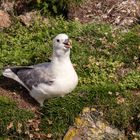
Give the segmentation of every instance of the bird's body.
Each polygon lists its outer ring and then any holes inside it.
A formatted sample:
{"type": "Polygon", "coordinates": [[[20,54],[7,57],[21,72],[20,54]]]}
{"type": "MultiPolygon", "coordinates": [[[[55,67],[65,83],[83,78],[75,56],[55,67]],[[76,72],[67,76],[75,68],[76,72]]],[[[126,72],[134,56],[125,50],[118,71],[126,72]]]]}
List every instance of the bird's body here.
{"type": "Polygon", "coordinates": [[[70,59],[70,46],[71,48],[68,38],[68,36],[64,34],[59,34],[54,40],[53,42],[54,46],[53,50],[52,61],[48,63],[44,63],[32,66],[22,67],[15,67],[6,69],[3,73],[4,76],[11,78],[15,80],[24,86],[29,92],[32,97],[39,102],[42,107],[44,100],[50,98],[60,96],[62,97],[67,94],[71,92],[76,86],[78,82],[78,78],[70,59]]]}

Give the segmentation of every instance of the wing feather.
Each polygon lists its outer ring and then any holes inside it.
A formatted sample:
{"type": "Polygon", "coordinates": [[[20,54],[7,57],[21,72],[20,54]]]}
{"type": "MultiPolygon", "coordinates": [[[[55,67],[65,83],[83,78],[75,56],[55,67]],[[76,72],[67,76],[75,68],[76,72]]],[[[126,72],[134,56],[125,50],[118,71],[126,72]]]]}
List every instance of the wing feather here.
{"type": "Polygon", "coordinates": [[[18,76],[20,80],[22,80],[25,85],[30,89],[33,87],[31,86],[36,86],[41,83],[44,83],[50,85],[53,83],[54,77],[52,74],[48,73],[47,68],[41,67],[36,67],[32,69],[24,69],[20,70],[17,72],[17,76],[18,76]]]}
{"type": "Polygon", "coordinates": [[[49,85],[53,84],[54,77],[52,73],[51,72],[48,67],[49,67],[49,63],[43,63],[39,64],[31,66],[21,66],[6,68],[3,73],[4,76],[5,74],[5,76],[13,79],[20,83],[21,83],[28,89],[32,89],[32,86],[36,86],[41,83],[44,83],[49,85]],[[14,77],[18,76],[17,77],[17,78],[14,77]],[[11,70],[9,71],[6,70],[11,70]],[[17,80],[18,79],[20,80],[17,80]]]}

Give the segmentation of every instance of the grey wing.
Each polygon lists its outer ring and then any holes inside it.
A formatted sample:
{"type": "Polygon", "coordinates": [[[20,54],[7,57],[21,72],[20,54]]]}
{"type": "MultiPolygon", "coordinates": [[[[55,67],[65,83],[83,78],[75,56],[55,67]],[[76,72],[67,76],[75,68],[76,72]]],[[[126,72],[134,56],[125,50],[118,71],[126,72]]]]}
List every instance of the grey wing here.
{"type": "Polygon", "coordinates": [[[17,73],[17,75],[22,82],[30,89],[32,89],[32,86],[38,86],[38,84],[43,83],[50,85],[53,83],[54,78],[52,74],[50,72],[49,74],[49,70],[47,73],[47,68],[43,67],[35,67],[32,69],[27,69],[19,70],[17,73]]]}
{"type": "Polygon", "coordinates": [[[48,62],[44,62],[46,63],[42,63],[35,65],[32,66],[34,67],[42,67],[47,68],[48,67],[50,63],[48,62]]]}

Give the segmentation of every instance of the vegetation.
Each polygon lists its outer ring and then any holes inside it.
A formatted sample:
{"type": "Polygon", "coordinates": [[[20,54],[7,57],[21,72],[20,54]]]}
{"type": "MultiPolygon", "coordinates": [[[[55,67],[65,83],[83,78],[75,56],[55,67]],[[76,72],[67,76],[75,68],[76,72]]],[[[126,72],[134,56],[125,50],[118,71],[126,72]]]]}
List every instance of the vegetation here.
{"type": "MultiPolygon", "coordinates": [[[[57,15],[62,15],[67,17],[67,14],[69,6],[72,5],[81,3],[81,2],[85,0],[66,0],[68,1],[64,0],[58,0],[60,1],[52,0],[46,0],[48,1],[42,0],[36,0],[36,4],[33,4],[35,6],[32,8],[37,8],[42,11],[40,12],[44,14],[48,13],[46,14],[57,15]]],[[[34,1],[33,1],[29,4],[32,5],[32,3],[34,3],[34,1]]]]}
{"type": "MultiPolygon", "coordinates": [[[[34,116],[34,114],[28,111],[21,109],[17,108],[16,104],[14,103],[16,102],[10,101],[11,100],[5,97],[1,96],[0,97],[0,138],[4,138],[9,137],[7,136],[14,138],[18,138],[16,139],[23,137],[23,135],[24,133],[29,131],[29,129],[26,124],[28,120],[33,118],[34,116]]],[[[26,137],[25,134],[24,137],[26,137]]]]}
{"type": "MultiPolygon", "coordinates": [[[[54,138],[62,137],[66,131],[70,124],[74,122],[75,117],[79,114],[83,107],[88,106],[94,107],[102,111],[106,120],[120,129],[127,131],[131,125],[135,126],[135,131],[140,130],[140,116],[139,118],[140,110],[140,90],[140,38],[139,32],[140,28],[139,24],[126,32],[105,24],[85,24],[83,25],[77,22],[70,21],[66,21],[61,17],[55,18],[50,18],[48,24],[35,22],[31,27],[26,27],[17,22],[11,27],[0,32],[0,46],[1,51],[0,56],[0,66],[1,70],[4,66],[21,65],[30,65],[42,62],[47,61],[51,54],[52,38],[59,33],[65,33],[69,35],[73,42],[73,48],[71,51],[71,58],[79,77],[79,84],[74,92],[62,98],[57,98],[51,99],[45,102],[45,106],[40,110],[42,114],[41,118],[40,131],[46,133],[46,134],[51,133],[54,138]]],[[[16,105],[6,99],[6,103],[0,97],[0,106],[4,109],[5,113],[12,108],[12,111],[7,112],[11,115],[2,117],[0,113],[0,125],[1,121],[7,125],[9,121],[20,121],[29,119],[32,115],[28,112],[25,116],[18,113],[17,117],[12,118],[13,112],[22,112],[24,115],[24,111],[17,108],[16,105]]],[[[17,136],[17,134],[12,131],[5,132],[4,126],[1,130],[1,134],[5,134],[8,136],[17,136]]],[[[20,138],[23,138],[22,134],[20,138]]]]}

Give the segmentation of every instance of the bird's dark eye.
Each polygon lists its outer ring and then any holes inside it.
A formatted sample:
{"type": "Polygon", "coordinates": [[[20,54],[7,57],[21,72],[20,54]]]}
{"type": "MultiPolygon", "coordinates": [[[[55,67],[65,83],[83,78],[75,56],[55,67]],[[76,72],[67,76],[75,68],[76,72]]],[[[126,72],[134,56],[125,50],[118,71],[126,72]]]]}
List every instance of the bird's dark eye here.
{"type": "Polygon", "coordinates": [[[57,38],[57,42],[60,42],[59,38],[58,40],[57,38]]]}

